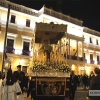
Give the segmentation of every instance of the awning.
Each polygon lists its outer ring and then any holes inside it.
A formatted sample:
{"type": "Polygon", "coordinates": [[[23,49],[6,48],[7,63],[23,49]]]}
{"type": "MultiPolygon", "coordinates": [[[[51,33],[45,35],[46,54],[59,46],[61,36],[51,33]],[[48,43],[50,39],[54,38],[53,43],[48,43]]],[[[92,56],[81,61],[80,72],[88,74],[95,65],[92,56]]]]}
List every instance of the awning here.
{"type": "Polygon", "coordinates": [[[49,40],[49,43],[52,44],[56,44],[58,41],[59,40],[64,36],[66,31],[67,31],[67,25],[59,24],[61,25],[57,24],[54,24],[52,21],[50,24],[46,23],[36,23],[35,32],[35,43],[43,43],[41,42],[45,40],[45,39],[49,40]]]}

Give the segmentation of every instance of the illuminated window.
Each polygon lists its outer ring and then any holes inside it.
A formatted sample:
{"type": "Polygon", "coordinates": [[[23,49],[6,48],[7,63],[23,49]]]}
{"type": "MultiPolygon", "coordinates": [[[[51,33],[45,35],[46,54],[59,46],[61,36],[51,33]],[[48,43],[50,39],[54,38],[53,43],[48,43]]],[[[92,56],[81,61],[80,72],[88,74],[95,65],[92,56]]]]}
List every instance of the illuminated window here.
{"type": "Polygon", "coordinates": [[[97,55],[97,61],[99,61],[99,55],[97,55]]]}
{"type": "Polygon", "coordinates": [[[100,45],[98,43],[98,40],[96,40],[96,45],[100,45]]]}
{"type": "Polygon", "coordinates": [[[29,49],[30,45],[30,42],[24,41],[23,42],[23,47],[22,54],[24,55],[28,55],[29,57],[30,53],[29,49]]]}
{"type": "Polygon", "coordinates": [[[90,60],[93,60],[93,54],[90,54],[90,60]]]}
{"type": "Polygon", "coordinates": [[[85,52],[84,54],[84,59],[85,57],[85,52]]]}
{"type": "Polygon", "coordinates": [[[7,39],[7,47],[12,48],[13,48],[14,44],[14,39],[7,39]]]}
{"type": "Polygon", "coordinates": [[[26,26],[29,27],[30,27],[30,20],[28,19],[26,19],[26,26]]]}
{"type": "Polygon", "coordinates": [[[29,51],[30,42],[23,41],[23,50],[28,51],[29,51]]]}
{"type": "Polygon", "coordinates": [[[11,23],[15,23],[16,16],[15,15],[11,15],[10,23],[11,21],[11,23]]]}
{"type": "Polygon", "coordinates": [[[90,36],[90,43],[92,43],[92,38],[90,36]]]}

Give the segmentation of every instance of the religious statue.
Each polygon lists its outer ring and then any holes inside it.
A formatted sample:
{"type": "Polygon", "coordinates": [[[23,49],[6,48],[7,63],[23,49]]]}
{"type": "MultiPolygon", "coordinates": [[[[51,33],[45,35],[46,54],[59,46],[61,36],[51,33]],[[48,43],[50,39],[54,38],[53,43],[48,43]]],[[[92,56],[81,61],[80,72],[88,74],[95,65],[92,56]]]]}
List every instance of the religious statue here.
{"type": "Polygon", "coordinates": [[[49,43],[49,40],[45,39],[44,38],[43,44],[39,51],[44,53],[44,54],[46,57],[46,62],[50,62],[50,54],[52,51],[52,47],[49,43]]]}

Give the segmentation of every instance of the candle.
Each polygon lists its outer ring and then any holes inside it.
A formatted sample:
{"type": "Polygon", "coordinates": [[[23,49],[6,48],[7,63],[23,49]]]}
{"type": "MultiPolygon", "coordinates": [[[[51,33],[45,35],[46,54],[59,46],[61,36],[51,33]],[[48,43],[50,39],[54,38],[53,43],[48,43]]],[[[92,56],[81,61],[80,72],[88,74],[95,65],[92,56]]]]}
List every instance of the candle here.
{"type": "Polygon", "coordinates": [[[54,43],[53,45],[53,53],[54,51],[54,43]]]}
{"type": "Polygon", "coordinates": [[[43,63],[44,61],[44,53],[42,54],[43,56],[43,63]]]}
{"type": "Polygon", "coordinates": [[[37,61],[38,59],[38,51],[37,53],[37,61]]]}

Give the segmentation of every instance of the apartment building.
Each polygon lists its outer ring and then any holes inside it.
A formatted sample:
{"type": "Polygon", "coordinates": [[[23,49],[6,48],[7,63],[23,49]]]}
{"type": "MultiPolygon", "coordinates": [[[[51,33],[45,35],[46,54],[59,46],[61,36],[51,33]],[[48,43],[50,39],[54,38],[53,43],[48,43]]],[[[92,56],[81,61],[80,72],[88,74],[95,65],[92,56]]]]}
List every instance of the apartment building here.
{"type": "MultiPolygon", "coordinates": [[[[71,67],[73,71],[74,69],[76,74],[84,74],[85,71],[88,75],[93,68],[99,66],[100,56],[99,48],[100,46],[100,38],[99,40],[100,32],[99,32],[96,31],[83,26],[82,25],[83,21],[80,20],[67,15],[62,14],[64,13],[57,12],[52,9],[49,9],[44,6],[39,10],[32,9],[27,7],[10,2],[9,2],[5,0],[0,0],[0,62],[0,70],[2,70],[2,58],[4,42],[4,38],[6,27],[7,15],[8,7],[9,3],[11,6],[9,22],[8,27],[7,37],[6,48],[5,48],[7,55],[10,59],[12,64],[12,69],[15,70],[17,65],[20,64],[23,66],[29,66],[29,63],[30,59],[33,55],[31,42],[35,31],[36,23],[41,23],[41,22],[45,24],[46,23],[51,24],[51,22],[53,22],[55,26],[56,24],[61,25],[63,25],[61,24],[67,25],[67,29],[63,38],[62,39],[58,41],[58,45],[60,45],[61,49],[61,53],[65,58],[70,67],[71,67]],[[67,56],[65,57],[64,54],[67,53],[67,56]]],[[[35,50],[37,51],[38,46],[37,42],[36,45],[35,50]]]]}

